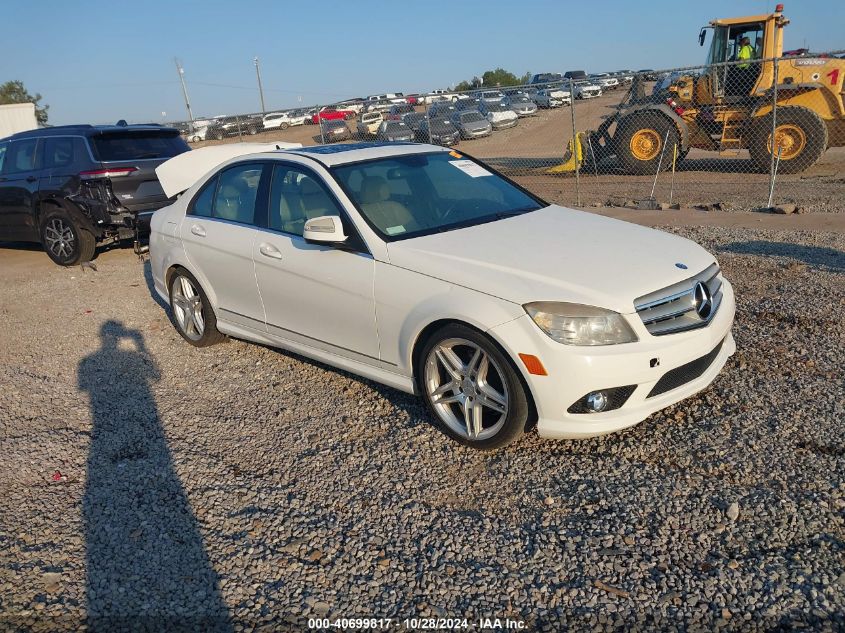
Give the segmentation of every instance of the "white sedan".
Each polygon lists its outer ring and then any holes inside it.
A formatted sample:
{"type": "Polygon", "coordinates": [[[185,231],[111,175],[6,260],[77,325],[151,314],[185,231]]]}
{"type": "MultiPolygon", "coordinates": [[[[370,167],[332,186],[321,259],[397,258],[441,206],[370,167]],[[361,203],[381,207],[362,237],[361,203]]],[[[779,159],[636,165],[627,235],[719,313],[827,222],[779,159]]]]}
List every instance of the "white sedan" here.
{"type": "Polygon", "coordinates": [[[231,336],[289,350],[421,397],[443,431],[457,441],[482,450],[504,446],[535,425],[540,435],[552,438],[589,437],[620,430],[708,386],[735,350],[731,329],[735,309],[733,292],[713,256],[694,242],[669,234],[545,202],[475,159],[452,150],[430,145],[365,144],[261,151],[249,148],[210,170],[201,150],[183,154],[173,168],[159,167],[159,177],[167,195],[185,190],[174,204],[154,213],[149,244],[155,290],[171,306],[175,328],[188,343],[201,347],[231,336]]]}

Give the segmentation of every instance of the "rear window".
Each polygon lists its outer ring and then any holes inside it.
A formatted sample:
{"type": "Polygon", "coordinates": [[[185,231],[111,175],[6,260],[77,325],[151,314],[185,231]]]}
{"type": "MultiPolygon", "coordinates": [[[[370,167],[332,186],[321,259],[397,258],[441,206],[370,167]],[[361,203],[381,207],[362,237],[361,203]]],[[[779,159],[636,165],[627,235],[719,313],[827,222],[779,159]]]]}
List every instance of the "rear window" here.
{"type": "Polygon", "coordinates": [[[95,136],[90,138],[93,153],[96,159],[103,162],[165,158],[170,158],[189,150],[187,143],[176,132],[137,132],[113,133],[95,136]]]}

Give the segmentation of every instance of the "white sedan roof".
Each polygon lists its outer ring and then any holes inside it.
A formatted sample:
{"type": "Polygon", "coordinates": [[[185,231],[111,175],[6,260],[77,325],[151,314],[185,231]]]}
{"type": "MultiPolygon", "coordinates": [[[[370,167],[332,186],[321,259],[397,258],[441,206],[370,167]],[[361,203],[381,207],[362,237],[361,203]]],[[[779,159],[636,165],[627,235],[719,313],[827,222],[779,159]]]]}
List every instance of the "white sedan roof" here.
{"type": "Polygon", "coordinates": [[[402,155],[429,153],[436,151],[448,152],[450,150],[441,146],[406,142],[370,142],[366,143],[359,143],[324,145],[304,147],[293,149],[283,149],[270,154],[292,154],[310,157],[329,167],[351,163],[402,155]]]}
{"type": "Polygon", "coordinates": [[[188,189],[214,168],[232,159],[251,156],[270,158],[291,154],[310,157],[327,167],[393,156],[428,153],[435,151],[447,152],[451,150],[440,146],[414,143],[386,142],[373,142],[303,147],[299,144],[285,143],[233,143],[206,147],[183,153],[163,163],[156,168],[156,174],[165,193],[169,198],[188,189]]]}

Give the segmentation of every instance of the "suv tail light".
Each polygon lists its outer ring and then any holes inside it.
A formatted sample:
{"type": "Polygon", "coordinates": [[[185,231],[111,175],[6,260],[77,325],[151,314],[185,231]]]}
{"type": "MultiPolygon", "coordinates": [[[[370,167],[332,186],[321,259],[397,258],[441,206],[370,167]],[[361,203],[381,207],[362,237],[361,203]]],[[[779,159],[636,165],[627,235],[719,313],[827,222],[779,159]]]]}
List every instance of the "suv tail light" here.
{"type": "Polygon", "coordinates": [[[113,168],[100,169],[96,170],[82,171],[79,175],[82,180],[87,180],[103,178],[110,178],[128,176],[139,170],[137,167],[115,167],[113,168]]]}

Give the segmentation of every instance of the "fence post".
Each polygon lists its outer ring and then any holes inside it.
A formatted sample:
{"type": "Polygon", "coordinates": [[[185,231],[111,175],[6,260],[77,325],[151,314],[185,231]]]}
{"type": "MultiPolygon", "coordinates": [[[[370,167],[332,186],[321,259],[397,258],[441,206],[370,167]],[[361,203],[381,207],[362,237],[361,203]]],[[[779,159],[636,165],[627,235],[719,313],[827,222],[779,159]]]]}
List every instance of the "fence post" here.
{"type": "Polygon", "coordinates": [[[574,87],[574,82],[571,76],[569,80],[570,94],[571,122],[572,124],[572,150],[575,162],[576,192],[577,206],[581,207],[580,176],[580,166],[578,152],[578,144],[576,127],[575,106],[576,101],[574,87]]]}
{"type": "Polygon", "coordinates": [[[425,114],[425,118],[427,127],[428,139],[428,143],[432,145],[431,121],[429,113],[431,105],[427,96],[424,96],[425,114]]]}
{"type": "Polygon", "coordinates": [[[776,148],[777,108],[778,82],[778,63],[777,58],[773,58],[773,79],[772,102],[772,114],[770,170],[768,207],[771,207],[773,198],[776,169],[776,153],[779,159],[779,153],[776,148]]]}
{"type": "Polygon", "coordinates": [[[240,115],[236,115],[236,121],[238,129],[238,135],[239,141],[242,141],[242,135],[240,119],[240,115]]]}
{"type": "Polygon", "coordinates": [[[321,144],[325,144],[325,140],[323,124],[323,119],[320,115],[321,112],[319,103],[316,107],[316,114],[318,122],[320,128],[321,144]]]}

